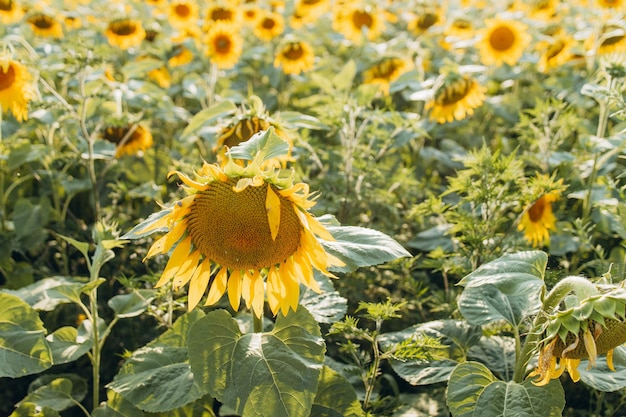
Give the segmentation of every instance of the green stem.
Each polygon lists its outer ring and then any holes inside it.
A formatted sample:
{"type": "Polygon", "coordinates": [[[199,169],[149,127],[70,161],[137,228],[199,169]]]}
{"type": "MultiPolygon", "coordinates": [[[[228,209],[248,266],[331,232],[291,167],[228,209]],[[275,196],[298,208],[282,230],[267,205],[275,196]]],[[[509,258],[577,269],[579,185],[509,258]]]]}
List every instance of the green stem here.
{"type": "Polygon", "coordinates": [[[540,311],[533,322],[530,332],[526,338],[520,354],[516,362],[513,378],[514,382],[521,383],[526,375],[526,368],[532,356],[536,350],[537,344],[542,336],[543,327],[548,319],[547,313],[553,311],[563,300],[567,295],[573,292],[580,300],[599,293],[596,287],[590,281],[581,277],[571,276],[565,278],[555,285],[545,298],[540,311]]]}
{"type": "Polygon", "coordinates": [[[262,333],[263,331],[263,322],[262,317],[257,317],[257,316],[253,310],[252,309],[253,325],[253,329],[255,333],[262,333]]]}
{"type": "Polygon", "coordinates": [[[376,330],[372,338],[366,338],[372,343],[373,359],[367,376],[367,380],[365,384],[365,394],[363,402],[363,409],[366,410],[369,408],[369,403],[374,390],[380,367],[381,357],[381,353],[378,345],[377,336],[380,332],[382,325],[382,320],[376,320],[376,330]]]}

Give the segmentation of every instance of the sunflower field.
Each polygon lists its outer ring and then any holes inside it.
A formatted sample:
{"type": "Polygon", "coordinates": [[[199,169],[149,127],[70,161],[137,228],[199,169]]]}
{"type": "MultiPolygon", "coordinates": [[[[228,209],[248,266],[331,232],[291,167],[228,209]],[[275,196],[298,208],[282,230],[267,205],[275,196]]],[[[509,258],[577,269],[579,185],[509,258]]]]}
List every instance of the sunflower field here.
{"type": "Polygon", "coordinates": [[[626,416],[626,0],[617,0],[37,0],[0,0],[0,417],[176,417],[437,416],[470,417],[626,416]]]}

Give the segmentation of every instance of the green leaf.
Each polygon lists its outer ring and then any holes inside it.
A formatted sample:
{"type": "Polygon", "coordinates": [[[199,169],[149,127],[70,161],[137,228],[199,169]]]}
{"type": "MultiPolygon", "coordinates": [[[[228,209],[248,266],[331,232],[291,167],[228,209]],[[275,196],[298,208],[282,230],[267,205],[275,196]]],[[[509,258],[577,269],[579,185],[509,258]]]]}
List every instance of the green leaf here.
{"type": "Polygon", "coordinates": [[[234,113],[237,109],[236,105],[229,101],[222,101],[210,107],[202,110],[192,117],[187,126],[181,134],[179,140],[185,141],[194,135],[205,125],[214,123],[219,119],[234,113]]]}
{"type": "Polygon", "coordinates": [[[107,402],[101,405],[93,411],[92,416],[95,417],[145,417],[145,414],[140,410],[133,406],[130,402],[126,400],[120,395],[111,390],[107,390],[107,402]]]}
{"type": "Polygon", "coordinates": [[[111,382],[106,386],[119,394],[139,409],[150,412],[166,412],[185,405],[199,398],[203,395],[199,386],[194,383],[194,379],[187,361],[187,349],[172,347],[143,347],[134,352],[111,382]]]}
{"type": "Polygon", "coordinates": [[[33,381],[29,387],[29,392],[21,402],[29,403],[33,403],[40,407],[48,407],[58,411],[62,411],[75,405],[84,399],[88,390],[86,381],[77,375],[69,374],[64,375],[44,375],[33,381]]]}
{"type": "Polygon", "coordinates": [[[607,392],[612,392],[620,390],[626,387],[626,349],[623,345],[614,349],[614,355],[613,360],[616,371],[612,371],[608,367],[605,356],[598,357],[596,361],[596,366],[589,368],[588,360],[584,360],[579,364],[578,368],[582,382],[591,387],[597,390],[607,392]]]}
{"type": "Polygon", "coordinates": [[[335,290],[331,279],[318,271],[314,271],[314,278],[318,283],[322,292],[318,293],[307,287],[301,297],[299,304],[307,309],[318,323],[326,323],[330,324],[342,319],[345,315],[347,310],[347,300],[343,297],[335,290]]]}
{"type": "Polygon", "coordinates": [[[308,416],[311,410],[324,358],[324,346],[318,325],[306,309],[302,307],[286,316],[279,315],[273,331],[265,333],[242,334],[236,321],[225,310],[217,310],[209,313],[194,324],[190,332],[193,336],[189,341],[189,354],[191,366],[198,384],[206,387],[213,396],[242,415],[249,417],[263,416],[282,417],[308,416]]]}
{"type": "Polygon", "coordinates": [[[342,272],[351,272],[360,267],[375,265],[387,262],[403,257],[410,257],[411,255],[408,251],[392,238],[381,232],[371,229],[361,227],[349,226],[326,226],[327,230],[331,233],[335,241],[320,240],[321,243],[328,252],[342,260],[346,266],[332,268],[333,271],[342,272]]]}
{"type": "Polygon", "coordinates": [[[10,377],[15,378],[44,371],[52,365],[52,354],[45,337],[45,330],[37,312],[22,300],[16,296],[0,292],[0,377],[10,377]]]}
{"type": "Polygon", "coordinates": [[[49,291],[55,288],[75,285],[80,286],[84,284],[67,277],[55,276],[56,277],[45,278],[34,283],[14,291],[4,290],[4,292],[18,296],[36,310],[51,311],[55,309],[59,304],[75,302],[59,292],[49,291]]]}
{"type": "Polygon", "coordinates": [[[512,277],[517,277],[524,278],[530,281],[539,280],[543,280],[548,258],[546,253],[541,251],[525,251],[512,254],[508,254],[481,266],[476,270],[463,278],[458,285],[466,287],[479,286],[486,284],[496,284],[502,280],[512,277]]]}
{"type": "Polygon", "coordinates": [[[155,59],[147,58],[139,61],[137,60],[133,60],[124,65],[121,70],[124,75],[125,79],[136,78],[144,78],[147,73],[152,70],[160,67],[163,65],[162,61],[155,59]]]}
{"type": "Polygon", "coordinates": [[[544,252],[534,251],[506,255],[482,266],[464,278],[459,284],[466,286],[459,300],[459,310],[470,324],[483,325],[500,320],[505,320],[514,327],[518,327],[524,319],[533,314],[541,307],[540,294],[544,287],[543,276],[547,261],[547,256],[544,252]]]}
{"type": "MultiPolygon", "coordinates": [[[[187,405],[165,413],[151,413],[146,417],[215,417],[215,413],[213,410],[214,399],[208,395],[207,395],[187,405]]],[[[221,416],[224,410],[220,409],[221,416]]]]}
{"type": "Polygon", "coordinates": [[[179,317],[174,323],[172,327],[162,334],[156,339],[150,342],[147,346],[154,347],[178,347],[180,348],[187,347],[188,341],[188,337],[190,329],[194,323],[206,315],[199,309],[195,309],[190,312],[188,312],[179,317]]]}
{"type": "Polygon", "coordinates": [[[66,326],[58,329],[46,337],[52,353],[53,363],[56,365],[71,362],[79,358],[88,352],[91,348],[92,344],[90,339],[82,335],[79,335],[76,328],[70,326],[66,326]]]}
{"type": "Polygon", "coordinates": [[[8,417],[61,417],[59,413],[55,410],[51,408],[47,407],[42,408],[33,403],[20,403],[19,407],[8,417]]]}
{"type": "Polygon", "coordinates": [[[324,366],[321,373],[317,391],[314,401],[310,416],[313,417],[361,417],[365,415],[362,409],[353,386],[340,374],[328,367],[324,366]]]}
{"type": "Polygon", "coordinates": [[[57,234],[57,236],[69,243],[77,249],[78,249],[80,253],[84,256],[85,259],[89,259],[89,243],[85,242],[79,241],[70,237],[59,234],[57,234]]]}
{"type": "Polygon", "coordinates": [[[286,141],[276,134],[273,126],[270,126],[267,130],[261,131],[255,134],[246,141],[239,144],[229,149],[228,153],[233,159],[254,160],[259,162],[263,162],[273,158],[279,157],[287,154],[289,150],[289,145],[286,141]]]}
{"type": "Polygon", "coordinates": [[[44,233],[42,229],[46,226],[49,220],[51,212],[50,201],[46,198],[41,198],[39,204],[33,204],[29,199],[21,198],[15,202],[13,221],[17,238],[32,238],[33,235],[37,235],[44,233]]]}
{"type": "Polygon", "coordinates": [[[318,119],[312,116],[303,114],[295,111],[281,111],[279,116],[281,121],[285,122],[288,126],[293,127],[307,129],[317,130],[328,129],[329,127],[318,119]]]}
{"type": "Polygon", "coordinates": [[[61,285],[48,289],[46,293],[55,299],[65,299],[77,304],[82,304],[81,295],[86,294],[106,281],[103,277],[86,283],[74,283],[66,285],[61,285]]]}
{"type": "Polygon", "coordinates": [[[151,290],[135,290],[131,292],[132,293],[119,295],[112,297],[107,303],[112,310],[114,311],[116,316],[120,318],[126,318],[135,317],[143,313],[148,307],[154,297],[155,291],[151,290]]]}
{"type": "Polygon", "coordinates": [[[482,335],[482,329],[478,326],[471,326],[464,321],[450,320],[439,320],[412,326],[399,332],[392,332],[383,334],[380,339],[383,347],[387,347],[399,343],[416,335],[423,334],[439,339],[440,343],[448,348],[432,352],[434,360],[428,361],[402,361],[391,359],[390,363],[394,371],[401,377],[412,385],[427,385],[446,381],[459,362],[465,359],[470,349],[478,343],[482,335]]]}
{"type": "Polygon", "coordinates": [[[344,66],[331,80],[333,85],[337,90],[344,91],[348,91],[351,87],[356,74],[357,69],[356,64],[354,60],[350,60],[344,66]]]}
{"type": "Polygon", "coordinates": [[[478,361],[489,367],[491,371],[498,375],[500,379],[507,381],[512,379],[515,365],[515,341],[513,337],[493,336],[483,336],[478,344],[472,347],[469,351],[467,356],[468,360],[473,360],[478,361]]]}
{"type": "Polygon", "coordinates": [[[138,224],[134,227],[127,233],[119,238],[123,240],[143,238],[152,234],[156,232],[165,232],[169,230],[166,228],[162,228],[150,229],[151,225],[160,220],[165,216],[171,213],[172,209],[166,209],[155,213],[153,213],[146,219],[138,224]]]}
{"type": "Polygon", "coordinates": [[[48,154],[48,150],[45,145],[28,142],[23,144],[16,148],[11,150],[8,157],[8,170],[12,171],[18,168],[22,165],[30,162],[43,160],[48,154]]]}
{"type": "Polygon", "coordinates": [[[513,382],[504,382],[496,379],[485,365],[475,362],[465,362],[458,365],[451,375],[447,391],[447,401],[452,417],[472,417],[476,416],[487,417],[556,417],[561,416],[565,405],[565,398],[562,386],[558,380],[552,380],[548,385],[540,387],[533,385],[531,381],[527,380],[520,384],[513,382]]]}

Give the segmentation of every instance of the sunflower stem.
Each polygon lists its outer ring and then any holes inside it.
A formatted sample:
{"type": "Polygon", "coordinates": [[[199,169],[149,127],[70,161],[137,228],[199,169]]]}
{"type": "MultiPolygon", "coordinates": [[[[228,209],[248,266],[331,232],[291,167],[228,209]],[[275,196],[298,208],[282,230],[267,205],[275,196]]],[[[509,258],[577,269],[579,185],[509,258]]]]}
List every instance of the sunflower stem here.
{"type": "Polygon", "coordinates": [[[255,333],[262,333],[263,331],[263,324],[262,317],[258,317],[253,309],[252,311],[251,309],[253,321],[253,329],[255,333]]]}

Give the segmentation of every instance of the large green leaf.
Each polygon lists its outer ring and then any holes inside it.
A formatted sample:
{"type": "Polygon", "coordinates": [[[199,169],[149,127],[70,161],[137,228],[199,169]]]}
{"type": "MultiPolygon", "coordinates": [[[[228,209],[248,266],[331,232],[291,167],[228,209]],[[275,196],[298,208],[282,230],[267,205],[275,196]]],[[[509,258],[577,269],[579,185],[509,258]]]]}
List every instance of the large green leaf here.
{"type": "Polygon", "coordinates": [[[59,412],[76,405],[87,395],[87,384],[85,380],[77,375],[68,374],[66,375],[44,375],[31,383],[28,395],[19,403],[33,403],[40,407],[49,407],[59,412]]]}
{"type": "MultiPolygon", "coordinates": [[[[215,412],[213,411],[214,399],[208,395],[205,396],[191,403],[179,408],[163,413],[148,413],[146,417],[215,417],[215,412]]],[[[221,408],[219,412],[223,412],[221,408]]]]}
{"type": "Polygon", "coordinates": [[[563,389],[559,381],[554,380],[545,386],[537,387],[529,379],[520,384],[513,382],[504,382],[496,379],[485,365],[475,362],[463,362],[451,374],[447,391],[447,402],[453,417],[556,417],[561,416],[565,405],[565,399],[563,389]]]}
{"type": "Polygon", "coordinates": [[[150,227],[155,223],[160,220],[165,216],[171,213],[172,209],[165,209],[158,212],[150,214],[149,217],[144,220],[135,226],[127,233],[120,237],[120,239],[125,240],[132,239],[136,239],[148,236],[156,232],[166,232],[168,228],[157,228],[151,229],[150,227]]]}
{"type": "Polygon", "coordinates": [[[231,148],[227,153],[232,157],[236,159],[251,160],[255,159],[260,162],[263,162],[273,158],[279,157],[287,154],[289,149],[289,145],[286,141],[276,134],[274,128],[270,127],[268,130],[258,132],[249,139],[231,148]]]}
{"type": "Polygon", "coordinates": [[[513,337],[493,336],[483,336],[478,344],[472,347],[467,354],[468,360],[473,360],[478,361],[484,364],[501,379],[507,381],[512,379],[515,365],[515,341],[513,337]]]}
{"type": "Polygon", "coordinates": [[[61,293],[49,291],[54,288],[75,285],[79,286],[84,284],[67,277],[60,276],[56,276],[43,279],[14,291],[4,290],[8,293],[16,295],[27,303],[36,310],[51,311],[55,309],[60,304],[74,302],[61,293]]]}
{"type": "Polygon", "coordinates": [[[396,241],[384,233],[371,229],[361,227],[349,226],[337,226],[327,225],[326,227],[336,241],[330,241],[322,240],[320,241],[326,250],[343,261],[345,266],[332,268],[333,271],[344,272],[350,272],[355,270],[360,267],[375,265],[387,262],[403,257],[411,257],[410,253],[396,241]]]}
{"type": "Polygon", "coordinates": [[[461,280],[459,285],[466,286],[459,300],[459,308],[464,317],[472,324],[483,325],[499,320],[505,320],[514,327],[518,327],[524,319],[538,310],[540,306],[540,294],[544,287],[543,276],[547,262],[547,255],[540,251],[529,251],[505,255],[493,261],[482,266],[461,280]]]}
{"type": "Polygon", "coordinates": [[[66,326],[58,329],[46,337],[52,353],[53,361],[55,365],[71,362],[79,358],[90,350],[92,345],[91,340],[89,337],[82,334],[79,334],[76,328],[70,326],[66,326]]]}
{"type": "Polygon", "coordinates": [[[152,347],[173,347],[186,348],[187,346],[189,333],[190,329],[194,323],[206,315],[199,309],[195,309],[182,315],[175,321],[172,327],[162,334],[156,339],[147,344],[152,347]]]}
{"type": "Polygon", "coordinates": [[[217,310],[209,313],[193,325],[189,342],[189,353],[190,363],[198,384],[206,387],[213,396],[246,417],[266,416],[279,417],[289,417],[308,416],[311,410],[324,358],[324,346],[318,325],[304,307],[286,316],[279,315],[274,328],[271,332],[263,333],[242,334],[236,321],[225,310],[217,310]]]}
{"type": "Polygon", "coordinates": [[[45,337],[45,330],[37,312],[17,296],[0,292],[0,377],[6,376],[15,378],[44,371],[52,365],[52,354],[45,337]]]}
{"type": "Polygon", "coordinates": [[[199,386],[194,383],[194,379],[187,361],[187,349],[172,347],[143,347],[136,351],[132,355],[124,364],[119,372],[107,387],[119,394],[139,409],[150,412],[166,412],[185,405],[199,398],[203,395],[199,386]]]}
{"type": "Polygon", "coordinates": [[[38,239],[47,234],[43,229],[47,224],[51,215],[51,206],[48,198],[41,198],[39,203],[34,204],[29,200],[25,198],[20,198],[15,203],[13,220],[15,229],[16,236],[21,239],[26,243],[38,243],[38,239]]]}
{"type": "Polygon", "coordinates": [[[307,287],[301,297],[299,304],[308,310],[318,323],[333,323],[341,319],[345,316],[347,309],[347,300],[343,297],[335,290],[330,278],[317,271],[314,271],[314,276],[319,285],[322,292],[318,293],[307,287]]]}
{"type": "Polygon", "coordinates": [[[390,364],[396,373],[412,385],[427,385],[446,381],[459,362],[465,359],[471,347],[478,343],[483,332],[479,326],[472,326],[463,321],[451,320],[438,320],[409,327],[401,331],[386,333],[380,339],[384,347],[399,343],[420,334],[424,334],[439,339],[440,343],[448,347],[445,349],[432,352],[433,360],[427,361],[410,361],[390,360],[390,364]]]}
{"type": "Polygon", "coordinates": [[[196,134],[203,126],[214,122],[220,118],[228,115],[236,111],[236,107],[235,104],[229,101],[220,101],[220,102],[208,108],[202,110],[193,116],[186,127],[181,134],[179,138],[180,141],[185,141],[196,134]]]}
{"type": "Polygon", "coordinates": [[[365,416],[353,386],[340,374],[325,365],[321,373],[319,383],[310,416],[313,417],[358,417],[365,416]]]}
{"type": "Polygon", "coordinates": [[[47,407],[40,407],[33,403],[20,403],[19,407],[8,417],[61,417],[59,413],[55,410],[51,408],[47,407]]]}

